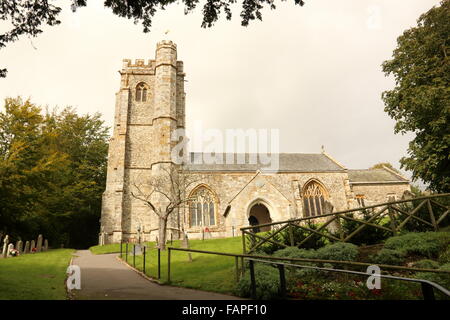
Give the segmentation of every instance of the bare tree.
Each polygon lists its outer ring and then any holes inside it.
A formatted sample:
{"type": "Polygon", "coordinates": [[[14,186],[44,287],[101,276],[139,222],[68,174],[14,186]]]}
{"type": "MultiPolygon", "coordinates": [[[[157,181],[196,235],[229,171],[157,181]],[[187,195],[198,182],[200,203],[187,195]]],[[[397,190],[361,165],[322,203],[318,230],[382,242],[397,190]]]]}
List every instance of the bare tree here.
{"type": "Polygon", "coordinates": [[[161,250],[165,250],[167,225],[170,216],[175,212],[187,204],[189,200],[187,192],[190,187],[196,183],[203,180],[203,177],[184,174],[182,170],[174,166],[160,168],[160,173],[145,179],[139,179],[133,183],[134,190],[131,191],[131,195],[135,198],[144,202],[158,218],[159,222],[158,237],[159,241],[158,245],[161,250]]]}

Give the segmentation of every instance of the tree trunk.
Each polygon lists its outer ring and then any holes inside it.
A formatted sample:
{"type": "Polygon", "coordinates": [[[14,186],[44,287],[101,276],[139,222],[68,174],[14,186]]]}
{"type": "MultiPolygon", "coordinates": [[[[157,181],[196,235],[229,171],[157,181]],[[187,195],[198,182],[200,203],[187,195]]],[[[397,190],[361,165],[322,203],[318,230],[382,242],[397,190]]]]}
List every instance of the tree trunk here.
{"type": "Polygon", "coordinates": [[[161,250],[165,250],[166,248],[166,236],[167,222],[167,218],[164,217],[160,217],[159,220],[159,241],[158,246],[161,250]]]}

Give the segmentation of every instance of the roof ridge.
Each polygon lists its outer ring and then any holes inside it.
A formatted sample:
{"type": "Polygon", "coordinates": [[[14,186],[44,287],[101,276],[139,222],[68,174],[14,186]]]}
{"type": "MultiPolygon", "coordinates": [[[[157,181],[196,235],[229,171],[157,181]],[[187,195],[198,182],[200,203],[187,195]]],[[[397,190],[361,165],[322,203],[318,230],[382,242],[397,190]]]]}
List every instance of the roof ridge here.
{"type": "Polygon", "coordinates": [[[409,181],[409,179],[408,179],[399,173],[398,173],[395,171],[383,165],[382,164],[383,169],[384,169],[389,172],[400,178],[406,180],[404,181],[409,181]]]}
{"type": "Polygon", "coordinates": [[[324,155],[332,161],[339,166],[344,169],[348,169],[344,166],[339,162],[332,157],[324,151],[321,153],[324,155]]]}

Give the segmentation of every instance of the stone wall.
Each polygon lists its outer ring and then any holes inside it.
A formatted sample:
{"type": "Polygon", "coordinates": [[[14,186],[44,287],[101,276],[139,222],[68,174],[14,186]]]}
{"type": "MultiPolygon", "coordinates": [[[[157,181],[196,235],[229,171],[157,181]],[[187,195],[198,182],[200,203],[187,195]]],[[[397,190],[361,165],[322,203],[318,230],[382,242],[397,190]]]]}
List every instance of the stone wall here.
{"type": "Polygon", "coordinates": [[[411,191],[410,184],[406,182],[401,183],[387,183],[358,184],[353,184],[351,187],[353,192],[355,196],[361,195],[365,197],[364,198],[365,206],[375,205],[375,204],[387,202],[389,201],[389,197],[395,196],[395,200],[401,200],[405,191],[411,191]]]}

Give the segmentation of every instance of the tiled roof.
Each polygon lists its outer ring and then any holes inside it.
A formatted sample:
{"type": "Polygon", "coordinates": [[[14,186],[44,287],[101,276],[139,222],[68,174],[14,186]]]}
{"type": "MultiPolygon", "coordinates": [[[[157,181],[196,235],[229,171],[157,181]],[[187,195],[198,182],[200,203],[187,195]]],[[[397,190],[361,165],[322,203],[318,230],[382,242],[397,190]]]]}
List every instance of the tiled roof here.
{"type": "MultiPolygon", "coordinates": [[[[225,153],[216,154],[217,158],[223,160],[211,159],[214,161],[208,161],[208,154],[200,153],[190,153],[190,162],[185,167],[186,170],[195,171],[254,171],[271,167],[266,162],[255,154],[239,154],[225,153]],[[233,160],[228,162],[228,158],[233,160]],[[244,159],[239,161],[239,159],[244,159]]],[[[311,154],[289,153],[272,154],[272,160],[278,155],[279,162],[278,171],[304,172],[341,171],[346,170],[324,154],[311,154]]]]}
{"type": "Polygon", "coordinates": [[[350,183],[379,182],[409,182],[408,180],[388,170],[384,169],[366,169],[364,170],[348,170],[348,172],[350,183]]]}

